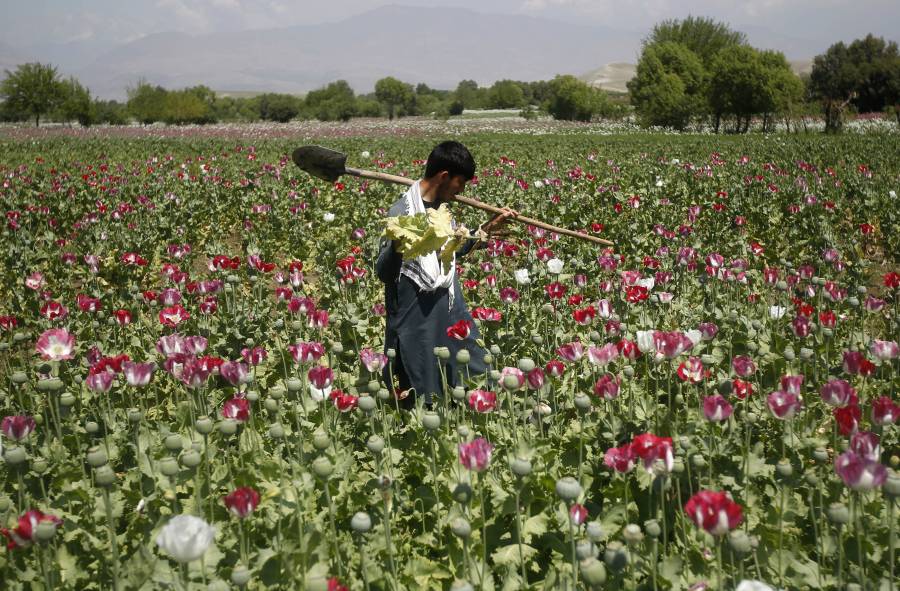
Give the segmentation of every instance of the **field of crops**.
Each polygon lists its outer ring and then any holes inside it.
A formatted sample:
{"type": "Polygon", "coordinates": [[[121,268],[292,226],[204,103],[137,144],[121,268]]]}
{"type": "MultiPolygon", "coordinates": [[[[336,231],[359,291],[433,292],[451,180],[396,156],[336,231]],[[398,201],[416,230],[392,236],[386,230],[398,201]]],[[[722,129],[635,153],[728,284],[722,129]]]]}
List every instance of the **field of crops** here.
{"type": "MultiPolygon", "coordinates": [[[[602,135],[581,131],[477,132],[458,135],[477,158],[478,175],[465,194],[616,242],[611,249],[529,228],[459,260],[459,272],[492,369],[444,395],[431,409],[402,410],[381,382],[381,368],[394,358],[384,347],[383,287],[372,269],[386,209],[403,189],[346,177],[334,185],[310,178],[289,160],[301,140],[275,135],[161,138],[139,133],[96,135],[9,133],[0,138],[0,204],[4,213],[0,255],[0,528],[0,580],[4,589],[439,589],[734,589],[745,579],[784,589],[896,589],[900,438],[900,350],[900,138],[897,134],[748,136],[602,135]]],[[[342,134],[337,127],[318,142],[347,153],[351,165],[417,178],[440,129],[406,136],[342,134]]],[[[433,362],[444,368],[453,347],[451,330],[433,362]]],[[[485,218],[456,205],[456,216],[472,228],[485,218]]]]}

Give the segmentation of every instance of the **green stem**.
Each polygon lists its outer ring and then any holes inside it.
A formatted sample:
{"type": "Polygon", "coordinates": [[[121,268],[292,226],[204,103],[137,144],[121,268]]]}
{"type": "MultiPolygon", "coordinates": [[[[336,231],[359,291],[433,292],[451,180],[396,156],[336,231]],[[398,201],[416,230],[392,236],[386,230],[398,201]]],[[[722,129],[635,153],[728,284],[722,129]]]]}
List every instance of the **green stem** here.
{"type": "Polygon", "coordinates": [[[108,530],[112,555],[113,585],[113,589],[117,591],[119,588],[119,557],[117,540],[114,521],[112,504],[110,498],[110,494],[108,488],[104,487],[103,492],[104,502],[107,519],[108,530]]]}

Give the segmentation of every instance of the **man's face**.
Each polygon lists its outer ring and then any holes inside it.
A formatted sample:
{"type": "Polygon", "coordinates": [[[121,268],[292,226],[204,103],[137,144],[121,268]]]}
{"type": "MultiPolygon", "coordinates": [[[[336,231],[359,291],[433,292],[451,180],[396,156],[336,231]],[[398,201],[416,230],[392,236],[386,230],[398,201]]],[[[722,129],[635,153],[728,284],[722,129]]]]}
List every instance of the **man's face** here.
{"type": "Polygon", "coordinates": [[[455,196],[461,193],[464,189],[467,183],[467,179],[460,175],[451,175],[443,171],[441,181],[437,191],[437,197],[440,202],[448,202],[455,196]]]}

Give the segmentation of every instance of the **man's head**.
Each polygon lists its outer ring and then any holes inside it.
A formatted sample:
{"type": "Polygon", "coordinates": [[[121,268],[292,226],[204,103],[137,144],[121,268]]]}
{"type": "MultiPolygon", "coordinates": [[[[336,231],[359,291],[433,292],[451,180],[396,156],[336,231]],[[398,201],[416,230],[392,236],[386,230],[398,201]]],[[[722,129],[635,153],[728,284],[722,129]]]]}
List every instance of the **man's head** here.
{"type": "Polygon", "coordinates": [[[462,192],[467,182],[475,177],[475,163],[473,157],[464,145],[455,141],[446,141],[437,145],[432,151],[428,158],[424,176],[428,183],[436,187],[436,197],[438,201],[448,201],[454,196],[462,192]]]}

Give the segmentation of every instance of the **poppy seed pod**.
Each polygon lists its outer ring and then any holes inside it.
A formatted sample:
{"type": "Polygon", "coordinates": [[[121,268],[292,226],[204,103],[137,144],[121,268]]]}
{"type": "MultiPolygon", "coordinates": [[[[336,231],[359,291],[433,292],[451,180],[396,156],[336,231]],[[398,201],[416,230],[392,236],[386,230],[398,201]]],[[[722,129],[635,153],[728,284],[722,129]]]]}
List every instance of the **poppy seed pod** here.
{"type": "Polygon", "coordinates": [[[589,397],[582,393],[580,393],[575,396],[573,401],[575,406],[578,410],[582,412],[588,412],[591,408],[591,401],[589,397]]]}
{"type": "Polygon", "coordinates": [[[577,542],[576,547],[576,556],[578,560],[584,560],[590,557],[595,557],[597,551],[595,545],[589,539],[582,539],[577,542]]]}
{"type": "Polygon", "coordinates": [[[328,458],[324,456],[319,456],[312,462],[312,470],[315,475],[323,480],[327,480],[332,474],[334,470],[334,466],[328,458]]]}
{"type": "Polygon", "coordinates": [[[219,432],[224,435],[232,435],[236,433],[238,425],[237,421],[230,418],[222,420],[219,424],[219,432]]]}
{"type": "Polygon", "coordinates": [[[320,428],[314,432],[312,440],[314,446],[317,450],[322,451],[328,448],[331,444],[331,439],[329,435],[323,430],[320,428]]]}
{"type": "Polygon", "coordinates": [[[200,416],[196,421],[194,426],[196,431],[202,435],[207,435],[213,431],[214,424],[211,418],[207,416],[200,416]]]}
{"type": "Polygon", "coordinates": [[[893,499],[900,497],[900,474],[894,471],[890,471],[882,487],[884,494],[893,499]]]}
{"type": "Polygon", "coordinates": [[[631,366],[626,366],[623,371],[623,373],[628,379],[633,378],[635,374],[635,369],[631,366]]]}
{"type": "Polygon", "coordinates": [[[522,458],[515,458],[510,461],[510,467],[513,474],[520,478],[524,477],[530,474],[532,470],[532,466],[529,460],[522,458]]]}
{"type": "Polygon", "coordinates": [[[299,378],[295,377],[290,377],[285,382],[285,386],[289,392],[293,393],[302,390],[302,382],[299,378]]]}
{"type": "Polygon", "coordinates": [[[371,530],[372,522],[370,515],[368,513],[360,511],[354,514],[351,520],[351,528],[354,532],[362,534],[362,533],[366,533],[371,530]]]}
{"type": "Polygon", "coordinates": [[[465,482],[461,482],[457,484],[452,492],[452,495],[455,501],[463,505],[467,505],[471,500],[473,493],[471,486],[465,482]]]}
{"type": "Polygon", "coordinates": [[[10,376],[10,380],[15,384],[19,385],[23,384],[29,380],[26,373],[22,371],[14,371],[10,376]]]}
{"type": "Polygon", "coordinates": [[[589,557],[580,561],[579,566],[584,582],[594,588],[601,586],[606,581],[607,575],[605,566],[602,562],[593,557],[589,557]]]}
{"type": "Polygon", "coordinates": [[[64,392],[60,397],[60,405],[64,408],[68,408],[74,405],[76,401],[75,396],[70,392],[64,392]]]}
{"type": "Polygon", "coordinates": [[[469,538],[471,534],[471,526],[468,520],[462,517],[459,517],[450,522],[450,527],[453,534],[461,539],[465,540],[469,538]]]}
{"type": "Polygon", "coordinates": [[[740,555],[748,554],[752,549],[751,541],[748,535],[742,529],[735,529],[728,533],[728,542],[733,551],[740,555]]]}
{"type": "MultiPolygon", "coordinates": [[[[95,469],[95,481],[99,486],[106,487],[112,486],[116,481],[116,474],[108,464],[95,469]]],[[[163,462],[159,462],[161,467],[165,460],[170,460],[175,466],[175,470],[177,473],[177,463],[171,458],[164,458],[163,462]]]]}
{"type": "Polygon", "coordinates": [[[98,468],[108,463],[108,458],[104,449],[98,446],[94,446],[87,450],[86,458],[89,465],[94,468],[98,468]]]}
{"type": "Polygon", "coordinates": [[[538,334],[532,334],[531,337],[532,344],[539,345],[543,344],[543,336],[538,334]]]}
{"type": "Polygon", "coordinates": [[[779,476],[783,479],[788,479],[793,473],[793,468],[789,460],[783,457],[776,465],[776,471],[779,476]]]}
{"type": "Polygon", "coordinates": [[[427,431],[433,432],[439,429],[441,425],[441,419],[439,414],[430,411],[425,413],[422,417],[422,424],[427,431]]]}
{"type": "Polygon", "coordinates": [[[639,525],[631,523],[625,526],[623,530],[623,538],[628,545],[635,545],[640,543],[644,539],[644,535],[639,525]]]}
{"type": "Polygon", "coordinates": [[[269,428],[268,433],[271,438],[275,439],[279,439],[283,438],[285,434],[283,426],[279,423],[273,423],[269,428]]]}
{"type": "Polygon", "coordinates": [[[89,434],[96,434],[99,430],[99,425],[94,421],[87,421],[85,424],[85,431],[89,434]]]}
{"type": "Polygon", "coordinates": [[[374,454],[378,454],[382,453],[385,444],[383,439],[379,436],[374,434],[368,438],[367,443],[367,447],[370,452],[374,454]]]}
{"type": "Polygon", "coordinates": [[[582,494],[582,488],[579,482],[574,478],[570,476],[566,476],[557,480],[555,487],[556,492],[560,498],[568,503],[573,502],[582,494]]]}
{"type": "Polygon", "coordinates": [[[231,577],[231,582],[236,586],[241,588],[247,585],[251,577],[251,573],[246,566],[238,564],[233,570],[231,577]]]}
{"type": "Polygon", "coordinates": [[[190,469],[196,468],[201,462],[202,458],[200,454],[195,450],[191,449],[182,454],[180,459],[183,466],[190,469]]]}
{"type": "Polygon", "coordinates": [[[470,436],[470,428],[466,425],[459,425],[457,428],[457,433],[461,438],[466,439],[470,436]]]}
{"type": "Polygon", "coordinates": [[[456,362],[460,364],[465,365],[469,363],[471,359],[471,355],[469,351],[465,349],[460,349],[456,354],[456,362]]]}
{"type": "Polygon", "coordinates": [[[585,525],[585,531],[587,536],[591,541],[596,542],[600,542],[604,536],[600,522],[593,521],[589,522],[585,525]]]}
{"type": "Polygon", "coordinates": [[[527,373],[531,371],[535,368],[535,363],[532,359],[528,358],[522,358],[518,360],[517,368],[523,372],[527,373]]]}
{"type": "Polygon", "coordinates": [[[816,447],[812,453],[812,457],[817,461],[823,463],[828,461],[829,457],[828,451],[823,447],[816,447]]]}
{"type": "Polygon", "coordinates": [[[624,546],[619,541],[612,541],[607,546],[604,555],[604,561],[607,567],[614,572],[622,571],[628,564],[628,555],[624,546]]]}
{"type": "Polygon", "coordinates": [[[466,400],[467,396],[465,389],[461,386],[455,386],[451,392],[453,399],[460,402],[466,400]]]}
{"type": "Polygon", "coordinates": [[[163,458],[159,461],[157,465],[159,468],[161,473],[166,476],[169,477],[173,476],[178,473],[180,469],[175,459],[169,456],[163,458]]]}
{"type": "Polygon", "coordinates": [[[839,526],[846,525],[849,521],[849,511],[845,504],[837,502],[829,505],[826,511],[828,519],[834,524],[839,526]]]}
{"type": "Polygon", "coordinates": [[[55,537],[59,524],[53,521],[40,521],[37,525],[34,531],[34,536],[37,541],[42,542],[48,542],[55,537]]]}
{"type": "Polygon", "coordinates": [[[371,396],[367,395],[359,396],[357,403],[359,408],[363,411],[367,413],[374,411],[377,404],[376,400],[371,396]]]}
{"type": "Polygon", "coordinates": [[[659,537],[661,533],[661,529],[659,523],[655,520],[647,520],[644,524],[644,528],[648,536],[655,539],[659,537]]]}
{"type": "Polygon", "coordinates": [[[165,437],[164,442],[165,447],[171,452],[180,452],[183,447],[183,442],[182,437],[178,434],[171,434],[165,437]]]}
{"type": "Polygon", "coordinates": [[[493,361],[493,357],[494,356],[489,353],[485,353],[483,356],[483,360],[486,365],[490,365],[493,361]]]}
{"type": "Polygon", "coordinates": [[[21,464],[27,460],[27,454],[25,448],[18,446],[10,447],[4,451],[4,458],[7,463],[13,466],[16,466],[21,464]]]}
{"type": "Polygon", "coordinates": [[[267,398],[264,402],[264,407],[268,412],[273,413],[277,412],[278,408],[278,401],[270,398],[267,398]]]}
{"type": "Polygon", "coordinates": [[[278,400],[283,397],[286,390],[286,387],[280,384],[277,384],[269,388],[268,393],[271,398],[278,400]]]}
{"type": "Polygon", "coordinates": [[[500,347],[496,344],[492,344],[490,347],[490,351],[492,355],[496,356],[500,355],[501,351],[500,347]]]}

